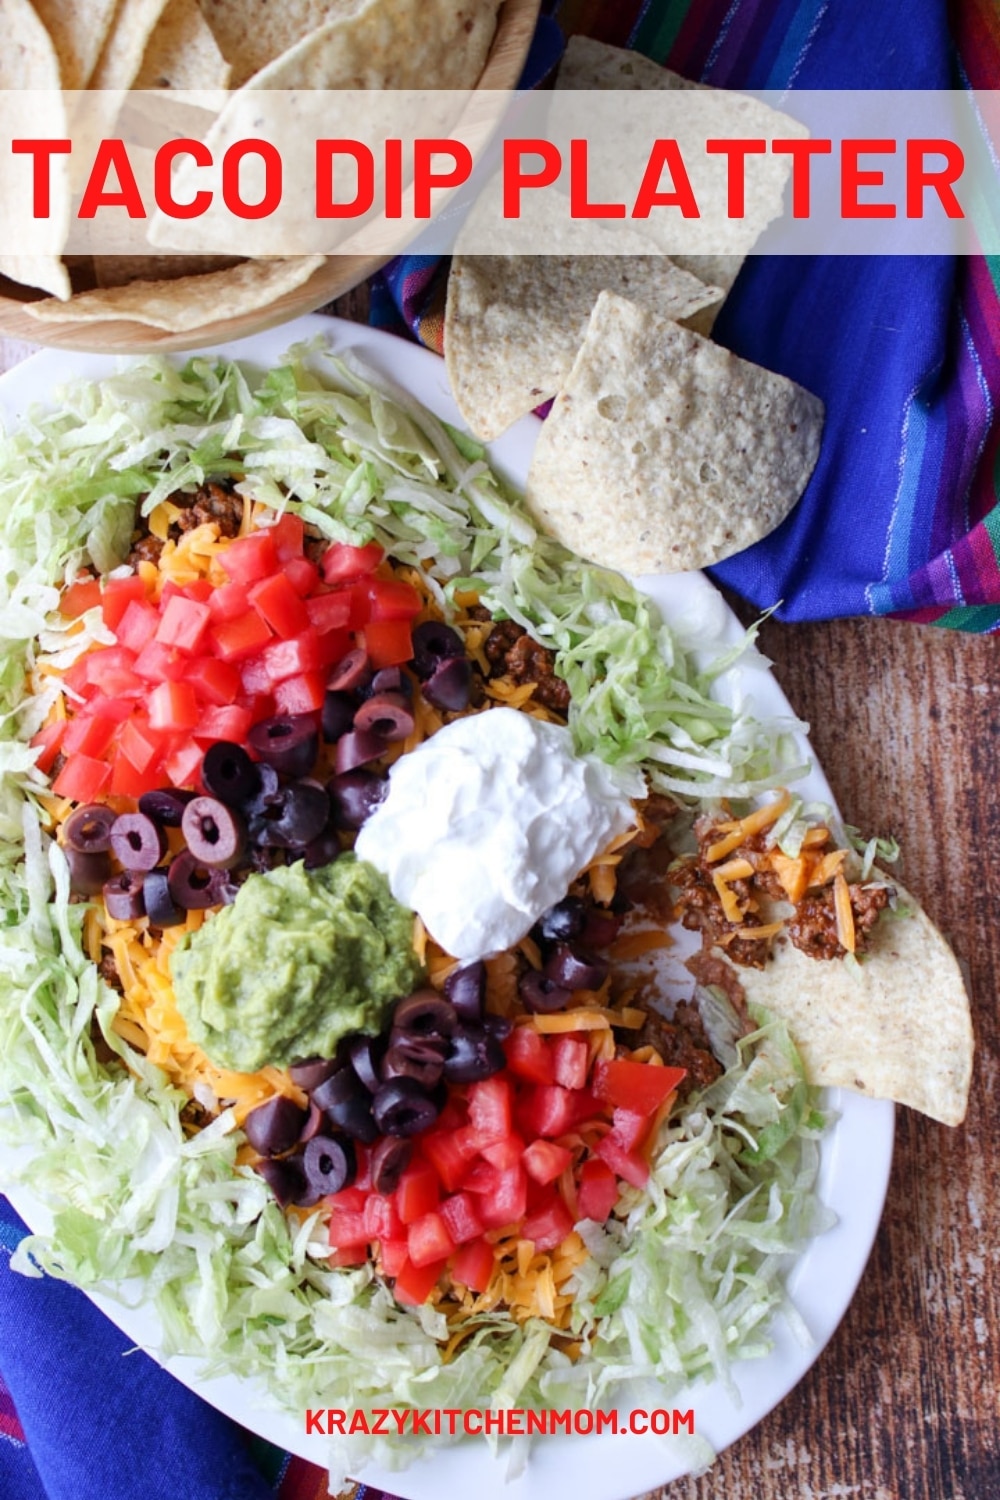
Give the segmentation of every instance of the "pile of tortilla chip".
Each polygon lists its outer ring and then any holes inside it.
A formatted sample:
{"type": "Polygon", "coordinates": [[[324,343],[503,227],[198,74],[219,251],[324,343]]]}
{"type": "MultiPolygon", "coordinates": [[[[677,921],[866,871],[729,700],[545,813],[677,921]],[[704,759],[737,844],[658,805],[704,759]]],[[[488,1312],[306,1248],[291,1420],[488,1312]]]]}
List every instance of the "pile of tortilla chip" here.
{"type": "MultiPolygon", "coordinates": [[[[583,557],[632,574],[677,572],[711,565],[759,540],[784,520],[804,491],[818,458],[824,413],[822,401],[792,381],[738,358],[710,340],[712,325],[745,257],[769,221],[780,213],[788,159],[771,157],[758,217],[734,222],[719,255],[667,257],[655,242],[655,231],[616,231],[616,254],[568,254],[553,223],[546,256],[456,254],[449,277],[444,349],[455,400],[474,434],[492,440],[522,416],[555,398],[537,443],[527,485],[527,501],[545,528],[583,557]]],[[[700,88],[642,57],[586,38],[572,38],[560,70],[557,87],[573,89],[700,88]]],[[[737,117],[748,107],[765,109],[739,95],[719,95],[737,117]]]]}
{"type": "MultiPolygon", "coordinates": [[[[171,0],[4,0],[5,37],[0,56],[0,91],[33,91],[22,100],[7,96],[13,134],[77,136],[72,127],[73,90],[102,90],[98,112],[128,90],[180,90],[215,101],[216,109],[262,88],[431,88],[459,90],[476,86],[494,39],[501,0],[171,0]],[[31,130],[31,111],[45,109],[44,129],[31,130]],[[53,121],[52,110],[63,110],[64,120],[53,121]]],[[[24,300],[23,310],[42,324],[130,319],[158,329],[182,332],[265,308],[304,283],[324,264],[324,256],[64,255],[53,253],[48,237],[43,248],[26,245],[18,254],[0,255],[0,277],[49,294],[44,300],[24,300]]],[[[75,184],[68,156],[52,157],[50,237],[53,221],[68,233],[75,184]]],[[[0,204],[4,200],[6,162],[0,157],[0,204]]]]}

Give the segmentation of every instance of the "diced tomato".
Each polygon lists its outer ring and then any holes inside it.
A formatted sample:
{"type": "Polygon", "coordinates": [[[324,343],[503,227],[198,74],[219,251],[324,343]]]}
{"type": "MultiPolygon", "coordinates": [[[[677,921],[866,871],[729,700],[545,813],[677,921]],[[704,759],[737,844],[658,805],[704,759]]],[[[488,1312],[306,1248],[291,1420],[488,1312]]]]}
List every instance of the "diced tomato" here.
{"type": "Polygon", "coordinates": [[[624,1149],[630,1151],[636,1148],[643,1140],[650,1126],[649,1116],[615,1106],[612,1117],[612,1132],[615,1138],[624,1149]]]}
{"type": "Polygon", "coordinates": [[[211,617],[208,605],[180,595],[176,595],[167,602],[156,632],[156,640],[165,646],[192,655],[198,652],[206,639],[211,617]]]}
{"type": "Polygon", "coordinates": [[[80,657],[62,672],[62,682],[65,689],[72,695],[82,698],[92,696],[95,691],[88,679],[88,671],[90,658],[94,653],[89,653],[80,657]]]}
{"type": "Polygon", "coordinates": [[[478,1151],[477,1145],[469,1137],[463,1127],[459,1129],[429,1131],[421,1136],[420,1145],[423,1154],[433,1167],[446,1191],[455,1192],[461,1185],[478,1151]]]}
{"type": "Polygon", "coordinates": [[[331,1210],[328,1229],[329,1243],[332,1249],[341,1250],[351,1247],[366,1247],[370,1238],[365,1225],[363,1212],[338,1207],[331,1210]]]}
{"type": "Polygon", "coordinates": [[[144,679],[146,683],[158,683],[164,681],[180,681],[188,670],[189,659],[179,652],[162,644],[154,638],[147,643],[136,657],[134,669],[138,676],[144,679]]]}
{"type": "Polygon", "coordinates": [[[478,1194],[488,1194],[495,1191],[497,1168],[484,1160],[480,1159],[471,1166],[463,1180],[462,1185],[462,1191],[478,1194]]]}
{"type": "Polygon", "coordinates": [[[95,691],[88,700],[88,710],[93,714],[113,720],[118,723],[124,723],[138,710],[135,701],[130,698],[113,698],[95,691]]]}
{"type": "Polygon", "coordinates": [[[324,581],[330,584],[351,582],[375,571],[384,556],[384,551],[378,543],[370,542],[360,547],[342,543],[332,543],[323,556],[320,565],[324,581]]]}
{"type": "Polygon", "coordinates": [[[581,1089],[586,1085],[589,1066],[589,1049],[586,1040],[578,1035],[567,1033],[554,1036],[549,1043],[553,1061],[554,1082],[566,1088],[573,1089],[581,1089]]]}
{"type": "Polygon", "coordinates": [[[63,590],[59,603],[59,611],[66,619],[77,619],[89,609],[102,606],[102,594],[99,580],[88,574],[81,574],[75,581],[63,590]]]}
{"type": "Polygon", "coordinates": [[[90,685],[110,697],[138,696],[146,691],[146,685],[134,669],[136,659],[132,652],[119,645],[90,653],[87,658],[87,678],[90,685]]]}
{"type": "Polygon", "coordinates": [[[219,553],[219,562],[229,578],[233,581],[248,586],[268,577],[277,571],[278,556],[273,535],[274,528],[260,530],[235,540],[219,553]]]}
{"type": "Polygon", "coordinates": [[[389,666],[406,664],[413,656],[411,623],[409,619],[401,618],[369,622],[364,627],[364,647],[374,668],[378,670],[389,666]]]}
{"type": "Polygon", "coordinates": [[[201,708],[199,720],[192,730],[192,738],[202,743],[225,741],[241,744],[245,742],[253,722],[252,713],[247,709],[234,704],[226,705],[209,705],[201,708]]]}
{"type": "Polygon", "coordinates": [[[523,1163],[526,1171],[533,1180],[543,1185],[555,1181],[572,1161],[572,1154],[569,1149],[549,1140],[539,1139],[532,1142],[523,1152],[523,1163]]]}
{"type": "Polygon", "coordinates": [[[609,1166],[616,1175],[637,1188],[644,1186],[649,1176],[649,1166],[640,1154],[624,1148],[612,1132],[599,1139],[594,1148],[595,1154],[609,1166]]]}
{"type": "Polygon", "coordinates": [[[436,1208],[439,1200],[439,1188],[437,1175],[430,1163],[417,1160],[412,1163],[405,1171],[396,1190],[396,1205],[402,1222],[407,1225],[436,1208]]]}
{"type": "Polygon", "coordinates": [[[117,631],[118,626],[130,602],[144,600],[146,595],[145,584],[139,575],[129,575],[119,578],[113,578],[106,581],[101,601],[103,622],[113,631],[117,631]]]}
{"type": "Polygon", "coordinates": [[[382,1268],[385,1275],[391,1277],[397,1276],[408,1261],[407,1251],[408,1247],[406,1238],[382,1240],[380,1246],[380,1256],[382,1268]]]}
{"type": "Polygon", "coordinates": [[[606,1162],[596,1158],[590,1158],[581,1165],[577,1190],[580,1217],[604,1223],[611,1213],[619,1197],[619,1186],[614,1172],[606,1162]]]}
{"type": "Polygon", "coordinates": [[[152,729],[169,733],[177,733],[192,729],[200,723],[201,711],[193,688],[188,682],[164,682],[155,687],[149,695],[149,721],[152,729]]]}
{"type": "Polygon", "coordinates": [[[64,719],[54,721],[37,732],[30,741],[31,747],[39,751],[36,761],[37,768],[45,774],[50,771],[60,750],[62,740],[68,721],[64,719]]]}
{"type": "Polygon", "coordinates": [[[120,756],[124,757],[138,773],[146,771],[162,751],[163,747],[162,736],[153,732],[145,715],[135,714],[122,730],[118,748],[120,756]]]}
{"type": "Polygon", "coordinates": [[[339,1249],[332,1249],[329,1253],[328,1260],[331,1265],[338,1268],[346,1268],[364,1265],[368,1259],[368,1247],[364,1245],[349,1245],[339,1249]]]}
{"type": "Polygon", "coordinates": [[[304,543],[305,523],[299,515],[285,511],[269,530],[273,540],[278,561],[283,564],[302,557],[304,543]]]}
{"type": "Polygon", "coordinates": [[[174,787],[196,786],[199,780],[201,764],[204,756],[204,749],[192,737],[186,736],[179,739],[164,759],[163,768],[168,780],[174,787]]]}
{"type": "Polygon", "coordinates": [[[277,683],[274,689],[275,712],[294,715],[318,712],[323,707],[326,691],[326,671],[313,671],[277,683]]]}
{"type": "Polygon", "coordinates": [[[413,1266],[419,1268],[446,1259],[455,1247],[441,1214],[436,1211],[430,1211],[420,1217],[409,1225],[407,1238],[409,1259],[413,1266]]]}
{"type": "Polygon", "coordinates": [[[67,760],[53,784],[53,793],[77,802],[90,802],[95,800],[105,788],[111,776],[111,767],[108,763],[83,754],[78,754],[67,760]]]}
{"type": "Polygon", "coordinates": [[[554,1192],[549,1202],[527,1216],[521,1229],[522,1236],[534,1242],[536,1251],[542,1252],[554,1249],[563,1242],[573,1229],[573,1220],[566,1206],[554,1192]]]}
{"type": "Polygon", "coordinates": [[[115,633],[118,643],[137,654],[155,635],[159,626],[160,618],[158,611],[145,600],[133,600],[129,602],[115,633]]]}
{"type": "Polygon", "coordinates": [[[239,618],[248,612],[250,605],[247,589],[240,583],[230,582],[216,587],[207,602],[214,621],[228,621],[239,618]]]}
{"type": "Polygon", "coordinates": [[[372,1192],[367,1195],[363,1211],[363,1216],[368,1239],[382,1241],[388,1239],[397,1239],[407,1232],[399,1215],[394,1199],[388,1195],[372,1192]]]}
{"type": "Polygon", "coordinates": [[[497,1228],[519,1223],[524,1217],[527,1206],[527,1177],[522,1167],[518,1165],[507,1170],[494,1169],[496,1176],[492,1192],[480,1196],[480,1215],[485,1228],[497,1228]]]}
{"type": "Polygon", "coordinates": [[[332,630],[346,629],[351,623],[352,594],[347,591],[338,591],[310,597],[305,602],[305,610],[309,621],[320,635],[332,630]]]}
{"type": "Polygon", "coordinates": [[[480,1146],[503,1139],[511,1133],[511,1089],[508,1080],[499,1073],[489,1078],[475,1083],[470,1087],[468,1096],[469,1120],[480,1146]]]}
{"type": "Polygon", "coordinates": [[[423,608],[423,602],[415,587],[403,580],[374,578],[369,581],[367,588],[370,605],[369,619],[373,622],[398,619],[412,620],[423,608]]]}
{"type": "Polygon", "coordinates": [[[262,580],[250,588],[248,597],[253,607],[275,633],[283,639],[298,635],[309,627],[309,620],[304,603],[284,572],[280,572],[262,580]]]}
{"type": "Polygon", "coordinates": [[[310,627],[290,639],[276,640],[262,651],[263,659],[272,683],[277,684],[292,677],[318,670],[324,664],[321,659],[318,634],[310,627]]]}
{"type": "Polygon", "coordinates": [[[352,646],[351,636],[346,629],[335,629],[318,634],[319,649],[320,665],[323,669],[328,669],[342,661],[352,646]]]}
{"type": "Polygon", "coordinates": [[[432,1262],[422,1267],[415,1267],[408,1258],[397,1272],[394,1287],[394,1294],[398,1302],[408,1305],[420,1305],[426,1302],[441,1276],[447,1263],[445,1259],[432,1262]]]}
{"type": "Polygon", "coordinates": [[[80,753],[102,759],[109,747],[118,727],[113,719],[99,716],[89,712],[81,712],[71,719],[66,730],[62,745],[63,752],[69,756],[80,753]]]}
{"type": "Polygon", "coordinates": [[[355,1142],[356,1171],[354,1181],[352,1185],[354,1189],[367,1193],[373,1189],[371,1158],[372,1154],[370,1148],[360,1142],[355,1142]]]}
{"type": "Polygon", "coordinates": [[[210,631],[210,638],[216,656],[225,661],[241,661],[260,652],[273,638],[269,626],[256,611],[248,610],[245,614],[216,624],[210,631]]]}
{"type": "Polygon", "coordinates": [[[211,657],[200,657],[189,663],[183,679],[190,683],[199,699],[207,703],[220,706],[228,705],[234,702],[242,684],[241,673],[234,664],[211,657]]]}
{"type": "Polygon", "coordinates": [[[197,578],[181,587],[180,592],[184,598],[204,604],[208,603],[216,587],[206,578],[197,578]]]}
{"type": "Polygon", "coordinates": [[[165,774],[159,755],[155,756],[146,767],[139,768],[119,749],[116,753],[113,761],[111,777],[107,790],[111,795],[138,798],[146,792],[161,788],[164,784],[165,774]]]}
{"type": "Polygon", "coordinates": [[[368,1197],[368,1193],[360,1188],[355,1180],[351,1186],[344,1188],[333,1194],[326,1195],[325,1202],[329,1212],[340,1211],[363,1213],[368,1197]]]}
{"type": "Polygon", "coordinates": [[[528,1024],[515,1027],[503,1044],[508,1066],[511,1072],[529,1082],[541,1084],[551,1084],[554,1080],[552,1053],[544,1037],[528,1024]]]}
{"type": "Polygon", "coordinates": [[[451,1272],[454,1279],[474,1291],[482,1293],[487,1290],[494,1272],[495,1258],[492,1246],[484,1239],[478,1239],[462,1245],[457,1251],[451,1263],[451,1272]]]}
{"type": "Polygon", "coordinates": [[[656,1066],[627,1059],[600,1059],[594,1064],[592,1086],[595,1097],[607,1103],[647,1115],[653,1113],[686,1076],[686,1069],[656,1066]]]}
{"type": "Polygon", "coordinates": [[[281,563],[282,572],[289,581],[299,597],[304,598],[309,595],[318,584],[320,576],[318,568],[305,557],[294,557],[281,563]]]}
{"type": "Polygon", "coordinates": [[[455,1245],[460,1245],[481,1235],[483,1231],[483,1226],[475,1198],[467,1192],[458,1192],[444,1199],[440,1207],[440,1215],[451,1238],[455,1245]]]}
{"type": "Polygon", "coordinates": [[[566,1133],[579,1121],[575,1093],[556,1084],[532,1086],[525,1090],[519,1101],[516,1113],[519,1126],[527,1137],[557,1137],[566,1133]]]}
{"type": "Polygon", "coordinates": [[[242,687],[245,692],[255,694],[270,693],[272,685],[262,655],[256,655],[240,662],[239,668],[242,687]]]}
{"type": "Polygon", "coordinates": [[[513,1132],[498,1141],[489,1142],[481,1146],[481,1156],[492,1165],[502,1169],[509,1169],[521,1161],[525,1147],[523,1139],[517,1134],[513,1132]]]}

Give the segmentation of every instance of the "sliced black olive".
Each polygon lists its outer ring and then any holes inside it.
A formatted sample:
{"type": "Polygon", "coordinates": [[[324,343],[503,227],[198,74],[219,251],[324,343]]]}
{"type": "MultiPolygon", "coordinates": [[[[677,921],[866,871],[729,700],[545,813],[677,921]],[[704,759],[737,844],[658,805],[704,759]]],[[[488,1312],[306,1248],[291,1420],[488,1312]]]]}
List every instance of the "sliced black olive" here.
{"type": "Polygon", "coordinates": [[[230,871],[216,867],[212,872],[210,883],[210,888],[212,896],[212,905],[230,905],[236,900],[240,887],[239,883],[230,871]]]}
{"type": "Polygon", "coordinates": [[[327,690],[350,692],[365,686],[372,681],[373,671],[366,653],[359,648],[351,651],[332,669],[327,680],[327,690]]]}
{"type": "Polygon", "coordinates": [[[582,930],[586,914],[584,904],[579,898],[567,896],[543,914],[537,925],[540,936],[545,942],[561,942],[578,936],[582,930]]]}
{"type": "Polygon", "coordinates": [[[607,976],[609,969],[608,961],[589,954],[566,943],[560,943],[544,965],[544,976],[567,990],[599,988],[607,976]]]}
{"type": "Polygon", "coordinates": [[[280,715],[263,720],[252,727],[248,736],[249,746],[262,760],[286,776],[305,777],[311,772],[315,764],[319,748],[319,737],[314,714],[280,715]]]}
{"type": "Polygon", "coordinates": [[[145,913],[143,897],[143,878],[140,872],[128,869],[106,881],[103,890],[103,900],[109,916],[116,920],[130,921],[142,917],[145,913]]]}
{"type": "MultiPolygon", "coordinates": [[[[265,1159],[255,1163],[255,1169],[268,1183],[280,1207],[285,1208],[292,1204],[301,1204],[306,1207],[305,1199],[308,1195],[306,1180],[301,1157],[296,1156],[280,1160],[265,1159]]],[[[316,1201],[321,1194],[317,1194],[316,1201]]]]}
{"type": "Polygon", "coordinates": [[[486,1025],[471,1022],[462,1026],[451,1039],[448,1053],[444,1062],[443,1075],[446,1082],[460,1084],[476,1082],[492,1076],[505,1066],[506,1058],[501,1041],[486,1025]]]}
{"type": "Polygon", "coordinates": [[[292,1082],[310,1094],[344,1065],[337,1059],[322,1059],[314,1058],[293,1063],[288,1070],[292,1082]]]}
{"type": "Polygon", "coordinates": [[[202,761],[201,780],[206,793],[228,806],[241,807],[251,800],[260,789],[260,774],[257,766],[242,746],[234,742],[219,741],[209,747],[202,761]]]}
{"type": "Polygon", "coordinates": [[[295,849],[304,849],[324,832],[330,820],[331,804],[326,789],[313,782],[298,781],[283,787],[281,793],[263,813],[250,818],[250,832],[255,841],[263,845],[295,849]]]}
{"type": "Polygon", "coordinates": [[[471,694],[472,670],[469,660],[463,656],[449,658],[441,662],[423,685],[424,696],[433,706],[446,711],[459,712],[468,706],[471,694]]]}
{"type": "Polygon", "coordinates": [[[405,697],[399,693],[381,693],[372,695],[357,711],[354,718],[355,729],[364,732],[371,732],[379,736],[389,744],[404,739],[412,733],[415,721],[413,713],[405,697]]]}
{"type": "Polygon", "coordinates": [[[180,828],[191,854],[201,863],[213,868],[230,869],[240,861],[246,848],[247,830],[243,817],[237,810],[214,797],[196,797],[185,809],[180,828]]]}
{"type": "Polygon", "coordinates": [[[571,991],[558,985],[544,974],[534,970],[527,970],[518,981],[518,992],[527,1009],[536,1013],[545,1013],[558,1011],[564,1009],[571,999],[571,991]]]}
{"type": "Polygon", "coordinates": [[[192,790],[173,788],[160,788],[143,793],[138,800],[138,810],[163,827],[179,827],[185,806],[197,795],[192,790]]]}
{"type": "Polygon", "coordinates": [[[356,1160],[353,1144],[348,1140],[319,1135],[308,1142],[303,1153],[303,1164],[308,1189],[321,1197],[338,1192],[352,1182],[356,1174],[356,1160]]]}
{"type": "Polygon", "coordinates": [[[388,793],[388,782],[386,778],[364,769],[357,769],[331,779],[328,785],[334,822],[337,827],[352,830],[360,829],[388,793]]]}
{"type": "Polygon", "coordinates": [[[384,1082],[394,1078],[411,1078],[426,1090],[433,1089],[442,1077],[444,1065],[444,1042],[440,1039],[415,1036],[411,1033],[394,1031],[382,1065],[382,1078],[384,1082]]]}
{"type": "Polygon", "coordinates": [[[204,909],[218,904],[213,883],[214,871],[195,858],[189,850],[182,850],[172,861],[168,870],[168,886],[170,895],[175,903],[184,910],[204,909]]]}
{"type": "Polygon", "coordinates": [[[410,1141],[398,1138],[386,1137],[379,1141],[373,1150],[370,1161],[373,1188],[377,1193],[388,1194],[394,1192],[412,1157],[412,1145],[410,1141]]]}
{"type": "Polygon", "coordinates": [[[342,852],[339,838],[335,828],[328,828],[304,847],[302,858],[306,869],[315,869],[324,867],[334,862],[342,852]]]}
{"type": "Polygon", "coordinates": [[[88,804],[77,809],[63,825],[63,837],[66,847],[85,854],[98,854],[111,849],[111,830],[117,816],[113,809],[105,804],[88,804]]]}
{"type": "Polygon", "coordinates": [[[465,650],[463,639],[456,630],[440,621],[427,621],[417,625],[412,634],[414,669],[422,679],[430,678],[443,661],[464,656],[465,650]]]}
{"type": "Polygon", "coordinates": [[[63,850],[68,864],[71,890],[76,894],[89,896],[98,894],[112,875],[111,856],[106,852],[89,853],[67,846],[63,850]]]}
{"type": "Polygon", "coordinates": [[[157,869],[146,873],[143,882],[143,895],[146,913],[152,925],[160,929],[177,925],[185,920],[185,914],[171,896],[169,886],[169,871],[157,869]]]}
{"type": "Polygon", "coordinates": [[[588,908],[582,930],[579,935],[581,944],[585,949],[606,947],[615,941],[621,926],[621,918],[613,912],[594,908],[588,908]]]}
{"type": "Polygon", "coordinates": [[[300,1143],[304,1144],[320,1133],[325,1124],[325,1117],[322,1111],[314,1102],[310,1101],[308,1112],[299,1136],[300,1143]]]}
{"type": "Polygon", "coordinates": [[[443,986],[444,994],[451,1003],[458,1016],[464,1020],[477,1020],[481,1019],[485,993],[486,972],[482,962],[478,961],[472,964],[457,968],[448,975],[443,986]]]}
{"type": "Polygon", "coordinates": [[[423,988],[398,1001],[393,1009],[392,1024],[394,1030],[402,1030],[421,1037],[435,1037],[447,1039],[456,1030],[457,1018],[454,1006],[434,989],[423,988]]]}
{"type": "Polygon", "coordinates": [[[262,1156],[277,1156],[291,1149],[298,1141],[307,1117],[306,1112],[292,1100],[278,1094],[250,1111],[244,1121],[244,1132],[250,1145],[262,1156]]]}
{"type": "Polygon", "coordinates": [[[514,1023],[510,1017],[487,1013],[483,1019],[483,1025],[487,1031],[501,1041],[505,1040],[512,1032],[514,1023]]]}
{"type": "Polygon", "coordinates": [[[158,865],[167,848],[165,833],[148,815],[137,812],[118,815],[112,826],[110,836],[112,853],[125,869],[140,872],[152,870],[158,865]]]}
{"type": "Polygon", "coordinates": [[[332,1124],[358,1140],[369,1143],[377,1139],[378,1131],[372,1115],[372,1098],[352,1068],[343,1067],[313,1090],[311,1098],[323,1111],[332,1124]]]}
{"type": "Polygon", "coordinates": [[[384,1045],[381,1038],[359,1033],[349,1039],[347,1050],[353,1069],[364,1086],[370,1093],[374,1093],[380,1085],[380,1068],[384,1045]]]}
{"type": "Polygon", "coordinates": [[[386,752],[388,742],[381,736],[371,731],[353,730],[341,736],[336,745],[335,768],[338,775],[343,775],[378,758],[386,752]]]}
{"type": "Polygon", "coordinates": [[[412,1078],[396,1078],[382,1084],[372,1102],[372,1110],[377,1128],[382,1134],[395,1137],[408,1137],[422,1132],[432,1125],[440,1113],[440,1104],[430,1097],[412,1078]]]}
{"type": "Polygon", "coordinates": [[[327,690],[322,710],[321,725],[324,739],[332,744],[352,728],[356,704],[348,692],[336,690],[327,690]]]}
{"type": "Polygon", "coordinates": [[[372,680],[369,692],[364,696],[368,697],[382,693],[400,693],[409,701],[413,699],[413,684],[411,679],[399,665],[381,669],[377,672],[372,680]]]}

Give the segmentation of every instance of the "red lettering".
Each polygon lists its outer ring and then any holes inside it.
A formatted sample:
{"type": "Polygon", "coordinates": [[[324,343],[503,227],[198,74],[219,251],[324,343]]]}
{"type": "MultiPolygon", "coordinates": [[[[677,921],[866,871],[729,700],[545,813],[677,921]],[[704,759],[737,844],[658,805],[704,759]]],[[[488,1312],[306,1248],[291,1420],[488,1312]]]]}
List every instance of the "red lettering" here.
{"type": "Polygon", "coordinates": [[[420,1411],[415,1409],[411,1412],[412,1420],[411,1432],[415,1435],[421,1434],[426,1435],[431,1435],[432,1430],[430,1424],[430,1411],[420,1411]]]}
{"type": "Polygon", "coordinates": [[[192,219],[206,212],[212,201],[213,193],[207,190],[197,191],[189,203],[180,203],[172,196],[171,173],[173,164],[180,155],[190,155],[199,167],[209,167],[213,164],[210,150],[202,141],[191,138],[179,138],[166,143],[157,151],[154,163],[154,196],[158,209],[173,219],[192,219]]]}
{"type": "Polygon", "coordinates": [[[727,214],[730,219],[741,219],[745,217],[745,172],[746,156],[753,154],[765,154],[767,150],[767,141],[755,138],[746,140],[710,139],[706,141],[707,154],[724,154],[727,158],[727,214]]]}
{"type": "Polygon", "coordinates": [[[15,154],[29,154],[33,156],[33,203],[32,214],[35,219],[44,219],[50,217],[50,182],[51,156],[56,153],[70,153],[72,141],[65,139],[16,139],[11,141],[11,151],[15,154]]]}
{"type": "Polygon", "coordinates": [[[557,147],[546,140],[540,139],[505,139],[503,145],[503,215],[505,219],[519,219],[521,214],[521,193],[524,188],[542,188],[550,186],[558,180],[562,167],[561,155],[557,147]],[[525,156],[537,156],[543,161],[539,171],[533,173],[523,170],[522,161],[525,156]]]}
{"type": "Polygon", "coordinates": [[[586,139],[572,139],[570,149],[570,213],[572,219],[621,219],[626,217],[626,207],[624,203],[590,203],[588,199],[588,143],[586,139]]]}
{"type": "Polygon", "coordinates": [[[384,214],[386,219],[400,219],[402,214],[403,163],[402,158],[402,141],[397,138],[388,138],[385,143],[385,165],[384,214]]]}
{"type": "Polygon", "coordinates": [[[222,165],[222,194],[226,207],[240,219],[259,220],[272,214],[280,204],[282,192],[282,163],[280,154],[275,146],[266,140],[251,138],[235,142],[226,150],[222,165]],[[242,196],[240,185],[240,168],[244,157],[258,155],[264,164],[265,180],[263,196],[257,204],[248,203],[242,196]]]}
{"type": "MultiPolygon", "coordinates": [[[[365,1412],[361,1409],[357,1409],[352,1413],[347,1431],[348,1435],[355,1435],[359,1433],[370,1436],[370,1429],[365,1412]]],[[[344,1429],[343,1422],[343,1413],[341,1413],[341,1425],[336,1429],[331,1425],[327,1430],[332,1434],[335,1429],[343,1433],[344,1429]]]]}
{"type": "Polygon", "coordinates": [[[700,213],[677,141],[670,138],[655,141],[632,211],[632,218],[648,218],[652,206],[679,207],[684,218],[700,218],[700,213]],[[669,171],[673,191],[661,192],[658,187],[665,167],[669,171]]]}
{"type": "Polygon", "coordinates": [[[324,1423],[325,1412],[322,1410],[306,1409],[306,1435],[327,1435],[324,1423]]]}
{"type": "Polygon", "coordinates": [[[952,187],[962,175],[965,164],[964,154],[958,144],[946,139],[909,139],[906,145],[906,212],[908,218],[924,218],[924,191],[929,186],[936,191],[947,216],[952,219],[966,217],[952,187]],[[945,165],[934,170],[926,167],[925,158],[929,155],[939,155],[945,157],[945,165]]]}
{"type": "Polygon", "coordinates": [[[145,210],[124,142],[119,139],[101,141],[78,210],[79,219],[94,219],[98,208],[116,206],[125,207],[130,218],[146,218],[145,210]],[[113,167],[120,187],[117,191],[107,187],[107,179],[113,167]]]}
{"type": "Polygon", "coordinates": [[[890,139],[874,139],[845,139],[842,143],[841,168],[841,216],[846,219],[888,219],[896,217],[896,205],[889,203],[861,203],[857,195],[861,187],[878,187],[884,185],[884,173],[879,170],[861,170],[859,160],[861,154],[895,154],[896,142],[890,139]]]}
{"type": "Polygon", "coordinates": [[[832,141],[828,139],[797,139],[775,139],[771,141],[771,153],[791,155],[792,161],[792,203],[793,217],[797,219],[809,218],[811,210],[810,184],[811,160],[814,155],[832,153],[832,141]]]}
{"type": "Polygon", "coordinates": [[[371,151],[365,144],[349,139],[321,139],[316,141],[316,219],[358,217],[368,212],[373,205],[375,192],[375,162],[371,151]],[[335,154],[353,158],[357,173],[357,189],[351,202],[335,203],[333,195],[334,172],[333,161],[335,154]]]}
{"type": "Polygon", "coordinates": [[[371,1434],[376,1435],[384,1434],[387,1430],[387,1424],[389,1413],[388,1409],[373,1409],[371,1414],[374,1420],[371,1426],[371,1434]]]}
{"type": "Polygon", "coordinates": [[[695,1430],[695,1422],[693,1408],[687,1411],[682,1413],[675,1409],[673,1412],[673,1421],[672,1432],[677,1435],[682,1427],[692,1436],[695,1430]]]}
{"type": "Polygon", "coordinates": [[[473,162],[471,151],[464,143],[441,139],[419,140],[414,141],[414,214],[417,219],[429,219],[432,213],[431,195],[434,188],[455,188],[467,182],[472,172],[473,162]],[[435,156],[451,156],[453,166],[450,171],[443,173],[433,172],[431,163],[435,156]]]}

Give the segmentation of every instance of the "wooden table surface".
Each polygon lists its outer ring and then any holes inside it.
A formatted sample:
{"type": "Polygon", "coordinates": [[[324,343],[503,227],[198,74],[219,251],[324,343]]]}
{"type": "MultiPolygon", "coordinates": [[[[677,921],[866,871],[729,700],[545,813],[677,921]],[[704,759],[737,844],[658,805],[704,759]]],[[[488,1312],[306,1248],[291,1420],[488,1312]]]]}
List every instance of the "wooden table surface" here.
{"type": "MultiPolygon", "coordinates": [[[[977,1060],[968,1121],[955,1130],[898,1109],[896,1153],[885,1216],[859,1291],[831,1344],[793,1394],[699,1480],[681,1480],[655,1493],[664,1500],[993,1500],[1000,1496],[1000,1115],[995,1084],[1000,1059],[997,990],[1000,973],[1000,673],[995,640],[881,620],[859,619],[790,626],[770,621],[761,630],[761,644],[797,713],[811,724],[812,741],[846,818],[869,834],[894,835],[904,848],[899,873],[948,936],[968,973],[977,1035],[977,1060]]],[[[29,346],[0,339],[0,368],[8,368],[31,352],[29,346]]],[[[333,308],[343,316],[364,317],[364,297],[354,293],[333,308]]]]}

